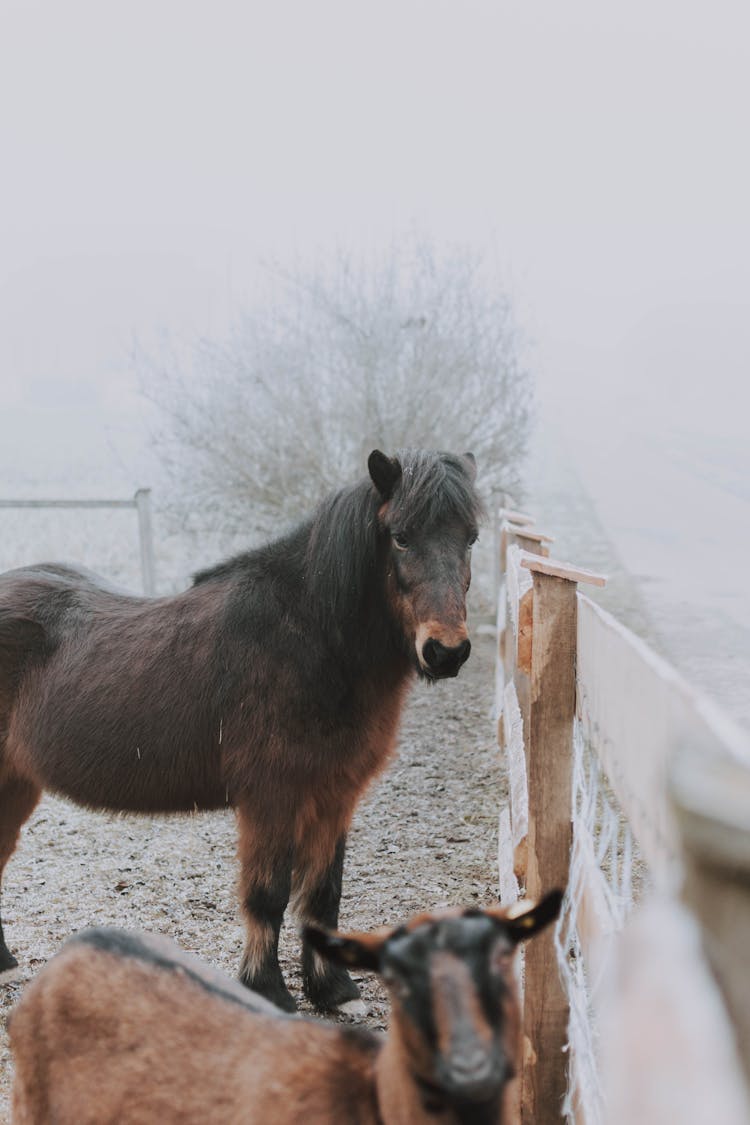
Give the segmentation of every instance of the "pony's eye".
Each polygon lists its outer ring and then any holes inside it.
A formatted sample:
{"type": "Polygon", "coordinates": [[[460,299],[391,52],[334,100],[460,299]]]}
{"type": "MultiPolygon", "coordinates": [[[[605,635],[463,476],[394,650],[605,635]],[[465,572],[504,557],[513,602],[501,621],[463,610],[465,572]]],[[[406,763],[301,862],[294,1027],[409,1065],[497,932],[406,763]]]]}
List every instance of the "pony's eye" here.
{"type": "Polygon", "coordinates": [[[397,549],[403,551],[407,551],[409,544],[405,537],[394,533],[392,537],[393,538],[393,542],[397,549]]]}
{"type": "Polygon", "coordinates": [[[477,542],[478,538],[478,532],[473,532],[469,538],[468,545],[470,549],[477,542]]]}

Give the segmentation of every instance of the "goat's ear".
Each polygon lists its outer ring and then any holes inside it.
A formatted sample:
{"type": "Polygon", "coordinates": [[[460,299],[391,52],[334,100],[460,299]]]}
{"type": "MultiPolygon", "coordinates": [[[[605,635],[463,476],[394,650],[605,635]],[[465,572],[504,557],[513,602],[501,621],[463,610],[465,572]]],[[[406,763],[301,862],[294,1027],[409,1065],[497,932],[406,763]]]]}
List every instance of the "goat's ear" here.
{"type": "Polygon", "coordinates": [[[467,463],[467,466],[471,480],[475,481],[477,473],[477,469],[476,458],[472,452],[465,452],[463,455],[464,459],[467,463]]]}
{"type": "Polygon", "coordinates": [[[302,932],[304,940],[323,957],[330,961],[348,967],[379,971],[381,954],[383,947],[392,931],[388,930],[374,933],[357,933],[347,935],[324,930],[311,926],[305,926],[302,932]]]}
{"type": "Polygon", "coordinates": [[[507,909],[500,908],[487,910],[486,913],[500,921],[515,942],[526,940],[541,931],[558,917],[563,897],[562,890],[553,890],[538,902],[531,900],[522,900],[507,909]]]}
{"type": "Polygon", "coordinates": [[[370,454],[368,460],[368,468],[371,479],[375,485],[383,500],[387,501],[391,498],[402,473],[402,466],[396,457],[390,458],[376,448],[370,454]]]}

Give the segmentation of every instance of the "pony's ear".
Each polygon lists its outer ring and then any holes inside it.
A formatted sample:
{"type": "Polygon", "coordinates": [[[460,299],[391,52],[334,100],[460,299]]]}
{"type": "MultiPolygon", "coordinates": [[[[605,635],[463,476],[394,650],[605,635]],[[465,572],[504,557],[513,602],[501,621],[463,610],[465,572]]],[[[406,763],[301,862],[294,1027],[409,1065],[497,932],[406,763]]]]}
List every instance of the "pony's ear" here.
{"type": "Polygon", "coordinates": [[[383,500],[390,499],[402,473],[401,465],[397,458],[390,458],[377,449],[371,452],[368,459],[368,470],[372,480],[383,500]]]}
{"type": "Polygon", "coordinates": [[[553,890],[537,902],[530,900],[523,900],[508,908],[491,908],[484,911],[488,916],[497,919],[515,942],[521,942],[537,934],[558,917],[564,894],[559,890],[553,890]]]}
{"type": "Polygon", "coordinates": [[[303,939],[323,957],[330,961],[347,967],[379,971],[380,967],[382,949],[392,933],[391,929],[369,933],[355,933],[347,935],[328,931],[311,926],[305,926],[302,931],[303,939]]]}
{"type": "Polygon", "coordinates": [[[462,455],[467,463],[468,469],[472,482],[476,479],[477,469],[476,458],[472,452],[466,452],[462,455]]]}

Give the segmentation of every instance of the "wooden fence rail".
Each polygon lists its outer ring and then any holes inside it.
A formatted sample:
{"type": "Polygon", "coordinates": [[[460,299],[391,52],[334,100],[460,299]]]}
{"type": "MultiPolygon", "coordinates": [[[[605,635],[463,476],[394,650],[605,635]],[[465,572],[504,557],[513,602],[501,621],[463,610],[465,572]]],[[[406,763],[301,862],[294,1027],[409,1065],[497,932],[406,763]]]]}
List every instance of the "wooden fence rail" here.
{"type": "MultiPolygon", "coordinates": [[[[617,957],[621,916],[610,908],[614,898],[597,852],[597,833],[578,819],[572,773],[574,734],[588,749],[642,860],[638,878],[669,899],[686,871],[685,898],[701,926],[708,957],[725,991],[738,1042],[750,1075],[750,979],[741,966],[750,946],[750,752],[746,739],[641,641],[577,590],[578,583],[603,585],[603,577],[548,558],[546,546],[551,538],[533,529],[526,514],[504,512],[500,529],[501,588],[498,609],[498,740],[507,755],[510,802],[500,815],[499,854],[501,899],[512,903],[522,888],[532,898],[553,886],[568,886],[571,856],[576,874],[574,897],[577,954],[592,977],[599,981],[617,957]],[[674,755],[686,746],[701,747],[692,757],[674,755]],[[729,916],[739,921],[738,933],[730,927],[729,916]],[[704,785],[706,769],[715,783],[704,785]]],[[[609,1120],[577,1084],[584,1060],[577,1058],[563,973],[558,973],[561,951],[552,936],[527,948],[524,969],[524,1055],[516,1119],[528,1125],[562,1120],[564,1100],[569,1120],[590,1125],[609,1120]]],[[[685,1043],[684,1031],[664,1026],[666,1041],[685,1043]]],[[[660,1119],[639,1105],[644,1122],[660,1119]]],[[[732,1105],[740,1104],[746,1093],[740,1089],[732,1105]]],[[[669,976],[668,956],[660,968],[669,976]]]]}

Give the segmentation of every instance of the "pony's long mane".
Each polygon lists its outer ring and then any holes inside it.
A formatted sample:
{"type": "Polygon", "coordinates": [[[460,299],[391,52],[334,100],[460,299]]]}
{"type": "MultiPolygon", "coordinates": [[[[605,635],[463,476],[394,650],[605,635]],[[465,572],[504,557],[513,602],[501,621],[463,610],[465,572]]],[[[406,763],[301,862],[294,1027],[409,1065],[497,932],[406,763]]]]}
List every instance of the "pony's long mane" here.
{"type": "Polygon", "coordinates": [[[355,624],[362,616],[366,601],[373,598],[380,536],[377,518],[378,496],[370,480],[366,478],[355,485],[332,494],[323,501],[314,515],[310,528],[305,558],[305,583],[314,604],[342,627],[355,624]]]}

